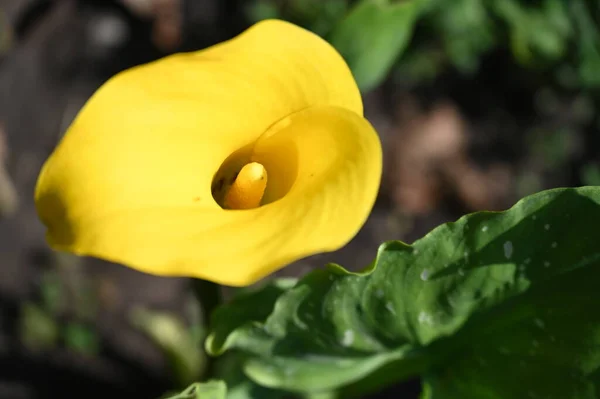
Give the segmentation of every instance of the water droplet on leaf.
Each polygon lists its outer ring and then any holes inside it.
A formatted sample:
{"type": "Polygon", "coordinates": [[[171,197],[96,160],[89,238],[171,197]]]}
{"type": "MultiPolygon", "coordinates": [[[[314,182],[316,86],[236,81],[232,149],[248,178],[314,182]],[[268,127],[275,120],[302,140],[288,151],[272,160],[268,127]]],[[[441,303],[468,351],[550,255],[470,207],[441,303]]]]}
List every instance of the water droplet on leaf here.
{"type": "Polygon", "coordinates": [[[353,331],[348,329],[349,330],[344,331],[344,334],[342,338],[342,345],[347,346],[351,346],[354,341],[354,333],[353,331]]]}
{"type": "Polygon", "coordinates": [[[513,251],[513,245],[511,241],[506,241],[503,246],[504,254],[507,259],[509,259],[512,257],[513,251]]]}

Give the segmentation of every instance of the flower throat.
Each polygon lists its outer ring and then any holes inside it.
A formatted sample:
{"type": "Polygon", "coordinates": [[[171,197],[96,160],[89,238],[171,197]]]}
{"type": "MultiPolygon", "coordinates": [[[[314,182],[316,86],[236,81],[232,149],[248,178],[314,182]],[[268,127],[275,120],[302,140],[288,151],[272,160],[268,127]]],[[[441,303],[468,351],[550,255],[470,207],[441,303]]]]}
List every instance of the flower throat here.
{"type": "Polygon", "coordinates": [[[225,209],[250,209],[259,207],[263,198],[267,183],[267,172],[264,166],[257,162],[251,162],[244,165],[239,171],[228,178],[224,176],[219,177],[213,184],[212,191],[213,196],[219,205],[225,209]]]}

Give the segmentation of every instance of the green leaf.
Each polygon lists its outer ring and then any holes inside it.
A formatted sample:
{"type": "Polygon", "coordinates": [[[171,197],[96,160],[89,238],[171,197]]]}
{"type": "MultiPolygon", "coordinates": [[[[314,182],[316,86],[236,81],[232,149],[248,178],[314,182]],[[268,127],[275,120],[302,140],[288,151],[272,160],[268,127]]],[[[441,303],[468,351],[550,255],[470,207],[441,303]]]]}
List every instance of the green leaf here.
{"type": "Polygon", "coordinates": [[[255,3],[251,4],[248,8],[247,12],[251,21],[256,22],[267,19],[280,18],[280,14],[278,9],[276,5],[272,2],[263,0],[260,0],[255,3]]]}
{"type": "Polygon", "coordinates": [[[201,346],[197,340],[193,331],[189,328],[180,320],[172,314],[154,311],[142,308],[134,308],[131,314],[132,323],[151,338],[163,352],[168,362],[170,371],[172,372],[177,384],[181,386],[185,386],[200,377],[206,365],[204,356],[201,346]]]}
{"type": "Polygon", "coordinates": [[[319,0],[289,0],[291,1],[280,2],[285,19],[298,24],[308,29],[321,36],[327,35],[338,22],[345,16],[348,7],[347,0],[329,0],[325,1],[319,0]]]}
{"type": "Polygon", "coordinates": [[[578,28],[581,43],[580,48],[580,54],[581,64],[579,68],[580,79],[584,85],[589,86],[596,87],[600,86],[600,79],[598,76],[598,70],[600,67],[600,47],[599,43],[600,37],[600,31],[597,24],[594,19],[594,12],[588,8],[585,2],[581,0],[574,0],[569,3],[574,20],[573,24],[578,28]]]}
{"type": "Polygon", "coordinates": [[[195,383],[191,385],[182,392],[173,396],[170,396],[163,399],[226,399],[227,395],[227,389],[226,384],[222,381],[213,380],[203,383],[195,383]]]}
{"type": "Polygon", "coordinates": [[[464,342],[463,351],[446,367],[433,371],[426,379],[428,399],[502,399],[506,398],[585,399],[596,399],[600,393],[600,321],[598,285],[600,281],[600,261],[593,266],[577,270],[542,286],[534,287],[526,294],[514,301],[510,301],[493,312],[483,326],[481,322],[461,333],[463,341],[470,340],[471,344],[464,342]]]}
{"type": "Polygon", "coordinates": [[[367,91],[379,85],[386,77],[393,65],[405,48],[410,38],[423,1],[419,0],[396,2],[392,3],[386,0],[362,0],[334,27],[328,38],[330,42],[342,55],[348,63],[361,90],[367,91]]]}
{"type": "Polygon", "coordinates": [[[68,323],[64,326],[63,333],[64,341],[67,348],[83,355],[92,356],[98,354],[100,347],[100,340],[95,330],[90,326],[77,322],[73,321],[68,323]]]}
{"type": "Polygon", "coordinates": [[[476,71],[479,66],[479,60],[482,54],[490,50],[495,44],[493,20],[490,16],[485,3],[479,0],[455,0],[451,2],[445,3],[443,9],[431,16],[431,24],[443,32],[437,35],[443,43],[446,52],[454,65],[463,73],[471,73],[476,71]],[[472,32],[477,32],[476,36],[472,32]]]}
{"type": "Polygon", "coordinates": [[[219,358],[216,364],[215,377],[221,379],[226,383],[228,388],[227,393],[227,399],[288,399],[294,397],[288,392],[267,388],[259,385],[247,377],[243,372],[243,364],[245,357],[240,353],[229,353],[219,358]]]}
{"type": "Polygon", "coordinates": [[[274,279],[258,289],[243,292],[239,295],[226,306],[227,312],[217,310],[212,316],[211,325],[212,329],[212,333],[207,339],[207,345],[211,348],[223,348],[219,351],[214,351],[208,352],[214,354],[221,354],[228,346],[226,339],[235,339],[235,331],[240,325],[249,324],[256,320],[261,321],[267,318],[272,311],[275,301],[279,298],[282,293],[291,288],[296,284],[296,279],[274,279]]]}
{"type": "MultiPolygon", "coordinates": [[[[586,359],[574,372],[580,377],[598,375],[599,343],[591,331],[599,327],[597,317],[586,317],[592,310],[586,307],[590,304],[577,296],[577,285],[599,283],[600,251],[596,229],[600,224],[600,187],[584,187],[575,189],[553,189],[525,198],[508,211],[476,213],[438,227],[412,245],[396,242],[383,243],[371,268],[361,273],[351,273],[336,265],[308,274],[295,286],[276,295],[266,296],[260,291],[218,309],[213,318],[213,329],[206,344],[209,353],[218,354],[231,349],[241,350],[251,356],[245,365],[245,373],[262,385],[288,390],[321,392],[349,385],[345,392],[357,395],[409,377],[444,370],[455,361],[469,363],[469,353],[475,348],[497,347],[485,341],[514,335],[514,355],[524,359],[532,345],[532,338],[526,342],[525,325],[536,329],[535,318],[540,317],[548,328],[565,322],[574,340],[581,339],[580,346],[571,347],[573,358],[586,359]],[[562,298],[566,309],[585,305],[579,319],[570,318],[557,307],[562,298]],[[253,317],[241,317],[243,310],[251,308],[273,309],[269,315],[256,313],[253,317]],[[562,297],[561,282],[569,282],[573,296],[562,297]],[[555,307],[554,319],[542,312],[555,307]]],[[[524,377],[514,384],[517,394],[502,397],[526,398],[532,386],[524,377]]],[[[562,399],[579,399],[570,378],[563,378],[562,399]]],[[[497,376],[515,366],[514,359],[498,357],[497,376]]],[[[539,368],[538,375],[555,378],[555,370],[539,368]]],[[[582,289],[591,301],[598,296],[582,289]]],[[[427,389],[436,392],[431,381],[427,389]]]]}
{"type": "Polygon", "coordinates": [[[581,179],[585,184],[596,185],[600,185],[600,164],[589,163],[583,166],[580,173],[581,179]]]}
{"type": "Polygon", "coordinates": [[[55,271],[49,271],[42,274],[40,286],[40,293],[43,306],[46,310],[54,315],[57,315],[64,311],[65,303],[64,286],[59,274],[55,271]]]}
{"type": "Polygon", "coordinates": [[[58,343],[59,333],[59,327],[57,322],[53,317],[53,315],[37,305],[30,302],[25,302],[21,307],[21,312],[19,322],[19,333],[22,344],[32,351],[54,349],[58,343]]]}
{"type": "Polygon", "coordinates": [[[518,60],[526,65],[543,60],[558,60],[563,57],[568,49],[568,40],[572,34],[571,25],[569,21],[566,2],[558,0],[545,0],[534,6],[529,6],[515,2],[496,0],[491,3],[497,15],[510,26],[513,53],[518,60]]]}

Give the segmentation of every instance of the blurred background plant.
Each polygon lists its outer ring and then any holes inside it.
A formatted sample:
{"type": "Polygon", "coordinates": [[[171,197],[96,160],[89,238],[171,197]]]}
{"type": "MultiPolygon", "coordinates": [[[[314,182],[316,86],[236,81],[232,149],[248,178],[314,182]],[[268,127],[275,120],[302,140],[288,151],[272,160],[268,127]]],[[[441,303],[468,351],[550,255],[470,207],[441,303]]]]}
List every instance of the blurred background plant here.
{"type": "MultiPolygon", "coordinates": [[[[335,253],[310,257],[282,271],[279,275],[296,276],[332,260],[354,270],[370,263],[380,242],[396,238],[411,242],[439,224],[479,209],[505,209],[522,196],[547,188],[562,186],[600,185],[600,3],[594,0],[246,0],[0,0],[0,218],[0,254],[0,398],[45,398],[85,393],[88,398],[115,396],[158,397],[168,390],[184,388],[208,365],[198,346],[205,334],[190,287],[184,279],[163,279],[140,274],[107,262],[63,256],[51,252],[44,242],[44,231],[34,212],[32,193],[39,168],[81,106],[100,84],[120,70],[175,52],[199,49],[234,36],[254,22],[267,18],[281,18],[304,26],[332,43],[346,59],[364,93],[365,113],[381,135],[385,153],[385,168],[380,197],[366,226],[347,247],[335,253]]],[[[266,391],[243,379],[235,361],[227,360],[217,366],[218,373],[228,375],[234,387],[232,397],[286,397],[285,393],[266,391]]],[[[381,393],[379,397],[417,398],[419,386],[410,382],[381,393]]]]}

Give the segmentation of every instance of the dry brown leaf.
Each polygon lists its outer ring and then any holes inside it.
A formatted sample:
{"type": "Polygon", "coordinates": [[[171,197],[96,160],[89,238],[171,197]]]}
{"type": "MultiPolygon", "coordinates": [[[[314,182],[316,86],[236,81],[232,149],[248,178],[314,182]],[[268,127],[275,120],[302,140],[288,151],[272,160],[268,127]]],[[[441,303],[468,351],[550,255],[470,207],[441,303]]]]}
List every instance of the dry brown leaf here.
{"type": "Polygon", "coordinates": [[[180,44],[182,39],[182,25],[183,21],[182,10],[183,5],[181,0],[122,0],[120,1],[135,14],[143,18],[149,18],[153,19],[152,39],[154,44],[163,51],[167,52],[175,50],[180,44]]]}
{"type": "Polygon", "coordinates": [[[155,20],[153,30],[153,41],[157,47],[164,51],[169,51],[173,50],[181,43],[182,37],[182,17],[181,13],[182,5],[180,0],[154,0],[154,10],[155,20]]]}
{"type": "Polygon", "coordinates": [[[445,197],[445,193],[452,193],[461,200],[467,210],[497,209],[508,195],[512,173],[507,165],[501,164],[492,166],[488,171],[482,171],[468,156],[469,137],[468,132],[469,127],[456,106],[450,103],[442,103],[425,112],[409,99],[403,103],[398,115],[398,122],[388,157],[386,182],[391,199],[404,212],[415,215],[424,215],[433,211],[445,197]]]}
{"type": "Polygon", "coordinates": [[[456,109],[451,104],[443,104],[426,113],[417,107],[412,101],[408,100],[400,110],[395,139],[392,143],[388,166],[389,170],[388,177],[391,198],[401,210],[410,214],[420,215],[429,213],[436,208],[442,197],[442,182],[440,170],[463,153],[467,142],[463,121],[456,109]]]}

